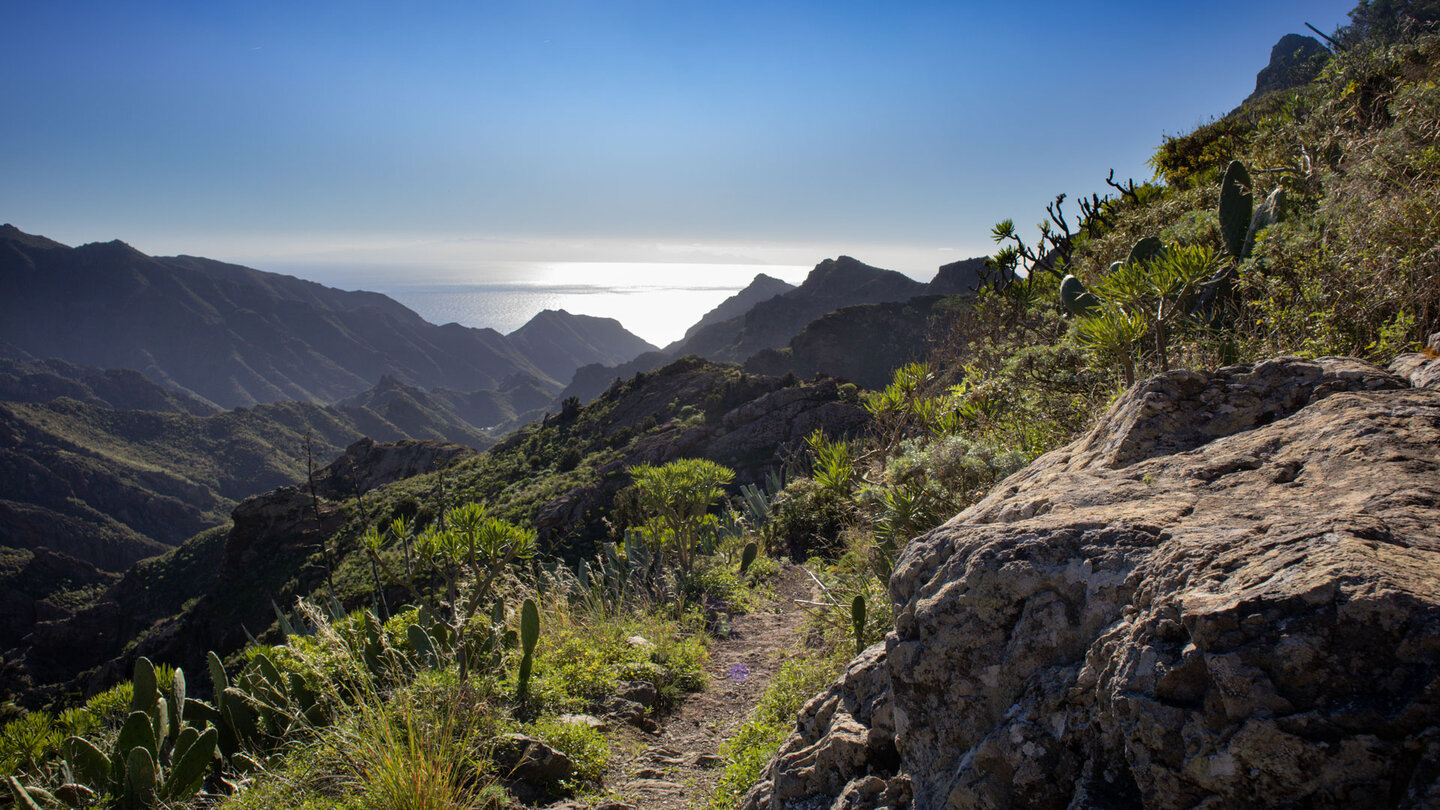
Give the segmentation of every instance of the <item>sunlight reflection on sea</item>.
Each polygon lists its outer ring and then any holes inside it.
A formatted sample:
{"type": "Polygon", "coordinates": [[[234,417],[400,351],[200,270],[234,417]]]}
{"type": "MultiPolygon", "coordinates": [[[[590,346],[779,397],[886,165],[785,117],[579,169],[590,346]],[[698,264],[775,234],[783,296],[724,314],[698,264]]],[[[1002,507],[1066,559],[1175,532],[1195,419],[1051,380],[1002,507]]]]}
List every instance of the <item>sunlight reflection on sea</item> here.
{"type": "Polygon", "coordinates": [[[476,327],[489,327],[506,334],[516,329],[540,311],[564,309],[570,313],[615,318],[628,330],[661,347],[675,340],[708,311],[749,284],[757,274],[764,273],[798,285],[811,268],[802,266],[694,264],[538,263],[517,271],[521,278],[489,279],[473,284],[454,276],[417,282],[413,277],[402,282],[374,280],[368,287],[395,299],[434,324],[455,323],[476,327]]]}

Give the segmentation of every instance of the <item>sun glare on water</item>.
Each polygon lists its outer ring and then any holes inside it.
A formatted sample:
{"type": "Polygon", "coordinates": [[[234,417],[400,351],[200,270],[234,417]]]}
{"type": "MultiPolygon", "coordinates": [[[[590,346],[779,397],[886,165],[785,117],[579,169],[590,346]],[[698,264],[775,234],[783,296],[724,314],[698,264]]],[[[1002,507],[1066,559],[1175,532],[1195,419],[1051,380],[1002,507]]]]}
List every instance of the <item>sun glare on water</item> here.
{"type": "Polygon", "coordinates": [[[442,282],[375,285],[379,291],[391,296],[433,323],[455,322],[467,326],[492,328],[504,333],[513,331],[544,309],[616,319],[631,332],[660,347],[677,340],[707,312],[748,285],[757,274],[764,273],[798,285],[811,268],[805,266],[736,264],[581,262],[520,264],[498,279],[492,273],[482,280],[446,279],[442,282]]]}

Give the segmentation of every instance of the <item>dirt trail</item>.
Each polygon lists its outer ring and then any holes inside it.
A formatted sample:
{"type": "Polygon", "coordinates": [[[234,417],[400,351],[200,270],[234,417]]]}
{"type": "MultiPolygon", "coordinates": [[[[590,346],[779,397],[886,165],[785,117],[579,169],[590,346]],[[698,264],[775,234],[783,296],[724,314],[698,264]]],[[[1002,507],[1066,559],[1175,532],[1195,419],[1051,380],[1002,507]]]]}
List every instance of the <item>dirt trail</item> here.
{"type": "Polygon", "coordinates": [[[732,737],[745,721],[784,660],[799,650],[801,629],[805,615],[792,600],[811,597],[811,586],[804,570],[786,564],[776,582],[777,599],[760,611],[732,617],[729,637],[711,643],[708,666],[709,687],[692,695],[673,712],[659,718],[662,727],[653,735],[626,727],[612,734],[612,761],[605,778],[607,800],[597,804],[599,808],[629,804],[638,810],[676,810],[707,807],[725,763],[717,757],[720,743],[732,737]]]}

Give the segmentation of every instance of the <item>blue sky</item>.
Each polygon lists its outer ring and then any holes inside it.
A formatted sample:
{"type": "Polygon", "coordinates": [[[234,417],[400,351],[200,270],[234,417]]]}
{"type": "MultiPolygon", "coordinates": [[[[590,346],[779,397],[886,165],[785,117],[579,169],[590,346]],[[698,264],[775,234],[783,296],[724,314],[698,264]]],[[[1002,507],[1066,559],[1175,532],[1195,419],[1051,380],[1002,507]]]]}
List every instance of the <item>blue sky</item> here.
{"type": "Polygon", "coordinates": [[[1104,175],[1147,177],[1146,159],[1160,141],[1228,111],[1248,94],[1276,39],[1309,21],[1327,32],[1343,21],[1353,2],[1260,0],[1189,3],[749,2],[448,2],[412,0],[326,2],[88,3],[6,2],[7,43],[0,54],[6,113],[0,123],[0,220],[71,243],[121,238],[152,254],[193,253],[271,268],[344,262],[394,268],[397,274],[495,261],[743,261],[807,265],[843,252],[925,278],[942,262],[989,251],[988,228],[1002,218],[1036,223],[1052,195],[1104,191],[1104,175]]]}

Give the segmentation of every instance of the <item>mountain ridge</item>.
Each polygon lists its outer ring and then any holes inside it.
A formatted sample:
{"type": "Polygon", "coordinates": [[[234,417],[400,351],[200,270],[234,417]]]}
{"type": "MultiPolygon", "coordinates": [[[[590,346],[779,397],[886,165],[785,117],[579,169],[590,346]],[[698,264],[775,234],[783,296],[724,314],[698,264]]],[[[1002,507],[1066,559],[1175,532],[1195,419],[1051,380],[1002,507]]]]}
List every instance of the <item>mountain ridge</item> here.
{"type": "Polygon", "coordinates": [[[395,300],[376,292],[340,290],[302,279],[195,256],[150,257],[118,239],[73,247],[5,225],[0,230],[0,277],[10,294],[0,305],[0,342],[7,354],[25,359],[53,358],[104,368],[133,368],[153,380],[224,408],[285,400],[331,402],[364,392],[386,374],[421,387],[472,391],[495,387],[517,373],[558,389],[574,372],[570,364],[617,360],[651,347],[612,321],[560,313],[521,328],[515,341],[493,329],[431,324],[395,300]]]}

